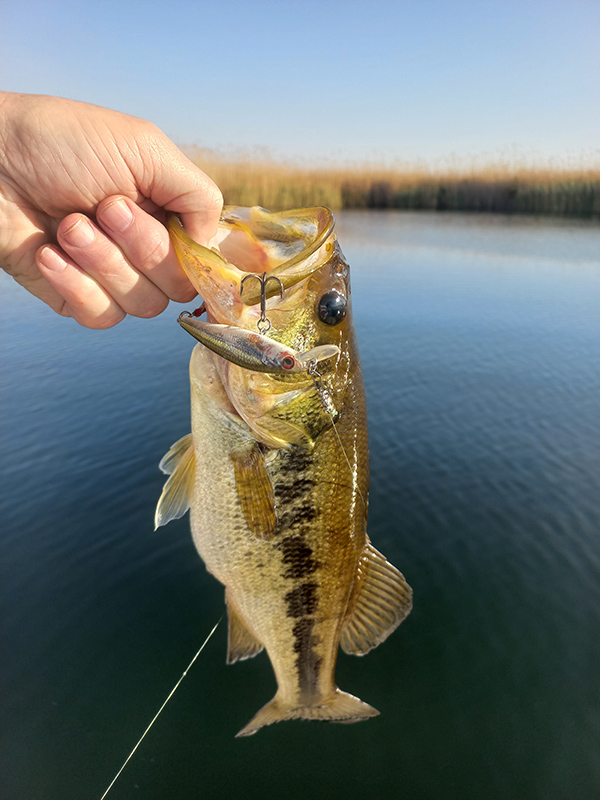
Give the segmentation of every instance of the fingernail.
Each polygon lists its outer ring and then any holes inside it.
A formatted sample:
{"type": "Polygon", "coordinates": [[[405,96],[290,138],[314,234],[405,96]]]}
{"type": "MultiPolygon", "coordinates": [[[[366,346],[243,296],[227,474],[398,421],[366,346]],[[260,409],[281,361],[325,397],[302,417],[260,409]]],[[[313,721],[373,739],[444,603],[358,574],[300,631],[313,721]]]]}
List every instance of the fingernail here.
{"type": "Polygon", "coordinates": [[[103,208],[101,214],[101,220],[107,227],[116,232],[124,232],[133,223],[133,215],[131,210],[127,203],[123,200],[119,199],[103,208]]]}
{"type": "Polygon", "coordinates": [[[88,246],[93,240],[95,235],[93,227],[85,217],[81,217],[71,228],[63,232],[63,238],[65,238],[69,245],[82,248],[88,246]]]}
{"type": "Polygon", "coordinates": [[[38,257],[41,264],[46,268],[52,271],[56,272],[64,270],[67,266],[67,262],[54,250],[50,247],[46,247],[39,252],[38,257]]]}

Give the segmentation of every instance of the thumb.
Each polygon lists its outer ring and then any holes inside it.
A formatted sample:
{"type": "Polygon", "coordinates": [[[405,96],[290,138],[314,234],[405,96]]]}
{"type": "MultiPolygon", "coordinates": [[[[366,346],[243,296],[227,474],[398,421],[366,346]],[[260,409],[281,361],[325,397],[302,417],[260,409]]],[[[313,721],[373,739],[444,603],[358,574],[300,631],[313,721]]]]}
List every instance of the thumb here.
{"type": "Polygon", "coordinates": [[[196,241],[206,246],[216,233],[223,205],[223,197],[218,187],[209,176],[193,163],[161,132],[156,128],[159,140],[150,147],[151,164],[142,166],[151,168],[143,170],[149,186],[139,186],[145,196],[158,206],[179,214],[186,231],[196,241]]]}

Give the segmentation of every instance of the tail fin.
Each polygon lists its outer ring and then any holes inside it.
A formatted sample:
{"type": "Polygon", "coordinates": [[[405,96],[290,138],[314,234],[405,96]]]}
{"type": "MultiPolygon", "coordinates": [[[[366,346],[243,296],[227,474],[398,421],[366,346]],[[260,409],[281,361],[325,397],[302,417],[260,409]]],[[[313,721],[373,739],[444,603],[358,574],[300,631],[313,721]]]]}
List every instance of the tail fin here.
{"type": "Polygon", "coordinates": [[[292,719],[325,720],[349,723],[356,722],[379,715],[379,711],[355,697],[336,688],[331,700],[321,705],[293,707],[285,703],[276,696],[255,715],[246,726],[238,732],[237,737],[253,735],[262,727],[278,722],[292,719]]]}

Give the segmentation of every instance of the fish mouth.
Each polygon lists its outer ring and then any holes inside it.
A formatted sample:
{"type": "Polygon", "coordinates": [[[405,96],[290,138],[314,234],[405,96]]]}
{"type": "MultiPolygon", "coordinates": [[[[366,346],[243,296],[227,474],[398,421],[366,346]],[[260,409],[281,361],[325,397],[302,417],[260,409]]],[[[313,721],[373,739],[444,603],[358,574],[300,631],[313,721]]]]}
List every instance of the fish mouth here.
{"type": "Polygon", "coordinates": [[[205,302],[209,316],[220,322],[234,324],[239,321],[245,307],[260,303],[262,287],[259,281],[246,281],[242,290],[242,281],[250,274],[265,274],[278,280],[268,281],[265,291],[268,298],[307,279],[322,266],[333,251],[333,243],[328,241],[332,236],[335,223],[332,211],[324,206],[271,213],[261,208],[225,207],[219,225],[219,231],[208,248],[194,241],[186,232],[178,216],[172,213],[168,215],[167,226],[178,259],[188,278],[205,302]]]}

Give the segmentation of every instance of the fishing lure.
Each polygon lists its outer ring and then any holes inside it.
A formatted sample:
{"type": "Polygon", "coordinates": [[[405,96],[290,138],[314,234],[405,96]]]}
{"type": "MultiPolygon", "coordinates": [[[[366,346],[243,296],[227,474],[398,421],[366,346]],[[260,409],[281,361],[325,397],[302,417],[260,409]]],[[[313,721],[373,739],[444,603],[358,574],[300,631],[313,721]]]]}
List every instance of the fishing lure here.
{"type": "Polygon", "coordinates": [[[274,374],[308,372],[310,365],[338,355],[339,347],[331,344],[321,345],[302,352],[298,352],[261,333],[256,333],[240,327],[216,323],[211,323],[198,319],[187,312],[182,312],[178,319],[179,324],[198,341],[212,351],[238,366],[253,371],[274,374]]]}

